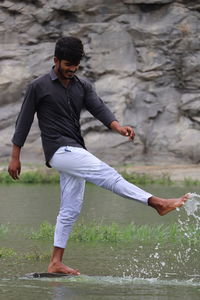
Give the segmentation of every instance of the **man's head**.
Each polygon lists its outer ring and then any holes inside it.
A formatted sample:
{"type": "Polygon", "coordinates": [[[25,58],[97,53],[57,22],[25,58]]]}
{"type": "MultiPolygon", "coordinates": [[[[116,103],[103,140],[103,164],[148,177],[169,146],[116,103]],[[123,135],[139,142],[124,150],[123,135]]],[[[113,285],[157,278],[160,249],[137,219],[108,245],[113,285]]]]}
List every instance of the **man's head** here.
{"type": "Polygon", "coordinates": [[[82,44],[81,40],[75,37],[64,37],[59,39],[56,43],[54,55],[54,59],[56,70],[63,79],[71,79],[76,71],[84,54],[83,44],[82,44]]]}
{"type": "Polygon", "coordinates": [[[73,64],[73,65],[77,65],[81,62],[80,61],[84,54],[83,44],[82,44],[81,40],[75,37],[62,37],[64,38],[60,38],[56,43],[54,56],[57,57],[58,60],[66,60],[73,64]]]}

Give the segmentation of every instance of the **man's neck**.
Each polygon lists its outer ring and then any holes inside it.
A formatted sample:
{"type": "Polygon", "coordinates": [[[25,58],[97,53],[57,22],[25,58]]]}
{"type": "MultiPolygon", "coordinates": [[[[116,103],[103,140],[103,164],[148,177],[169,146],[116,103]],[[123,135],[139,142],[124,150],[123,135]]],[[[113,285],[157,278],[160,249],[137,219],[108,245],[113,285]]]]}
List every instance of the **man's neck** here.
{"type": "Polygon", "coordinates": [[[63,78],[63,77],[56,68],[57,67],[54,67],[54,71],[56,74],[59,80],[63,86],[67,87],[69,84],[71,80],[72,79],[67,79],[63,78]]]}

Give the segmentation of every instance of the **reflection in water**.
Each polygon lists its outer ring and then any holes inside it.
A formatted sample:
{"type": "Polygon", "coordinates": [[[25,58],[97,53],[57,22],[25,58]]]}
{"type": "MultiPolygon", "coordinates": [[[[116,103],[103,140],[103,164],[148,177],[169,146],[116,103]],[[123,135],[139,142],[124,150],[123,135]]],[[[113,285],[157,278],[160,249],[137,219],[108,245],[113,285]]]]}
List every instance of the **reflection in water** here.
{"type": "Polygon", "coordinates": [[[75,297],[79,294],[81,293],[77,291],[79,290],[77,290],[63,285],[60,285],[56,284],[53,288],[52,296],[52,300],[64,300],[68,299],[72,300],[76,298],[75,297]]]}

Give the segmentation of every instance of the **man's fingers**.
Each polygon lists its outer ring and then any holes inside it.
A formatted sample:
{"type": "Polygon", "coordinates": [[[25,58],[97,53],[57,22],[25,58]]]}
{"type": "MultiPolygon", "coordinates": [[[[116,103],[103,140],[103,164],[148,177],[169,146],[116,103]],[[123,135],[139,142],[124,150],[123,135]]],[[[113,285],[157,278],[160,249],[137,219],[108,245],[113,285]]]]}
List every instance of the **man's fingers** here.
{"type": "Polygon", "coordinates": [[[132,141],[134,139],[135,135],[134,131],[133,130],[131,137],[132,141]]]}
{"type": "Polygon", "coordinates": [[[126,131],[127,129],[126,136],[129,136],[129,139],[132,140],[134,139],[135,134],[133,129],[129,127],[128,128],[127,126],[126,131]]]}
{"type": "Polygon", "coordinates": [[[21,171],[21,167],[19,167],[17,171],[17,175],[20,175],[21,171]]]}
{"type": "Polygon", "coordinates": [[[13,174],[12,178],[15,180],[19,179],[16,173],[14,174],[13,174]]]}
{"type": "Polygon", "coordinates": [[[19,176],[21,172],[21,164],[19,160],[12,159],[9,164],[8,168],[8,172],[9,174],[14,180],[19,179],[19,176]]]}
{"type": "Polygon", "coordinates": [[[18,169],[20,170],[12,170],[8,169],[8,172],[9,174],[14,180],[19,179],[20,171],[22,170],[18,169]]]}
{"type": "Polygon", "coordinates": [[[121,135],[123,135],[129,137],[129,140],[133,140],[135,135],[135,133],[133,129],[134,128],[132,128],[128,126],[124,126],[123,128],[122,126],[120,131],[121,135]]]}
{"type": "Polygon", "coordinates": [[[17,173],[15,172],[9,172],[10,176],[15,180],[18,179],[17,173]]]}

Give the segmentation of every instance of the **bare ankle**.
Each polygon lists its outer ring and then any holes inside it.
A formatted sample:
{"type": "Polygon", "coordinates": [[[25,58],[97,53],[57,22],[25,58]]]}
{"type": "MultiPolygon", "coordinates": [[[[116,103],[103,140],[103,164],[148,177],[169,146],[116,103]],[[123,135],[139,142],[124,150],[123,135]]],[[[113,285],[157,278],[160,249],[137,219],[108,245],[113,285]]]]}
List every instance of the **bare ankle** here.
{"type": "Polygon", "coordinates": [[[149,198],[148,201],[148,205],[156,209],[158,206],[161,207],[163,206],[163,200],[162,198],[158,198],[158,197],[153,196],[149,198]]]}
{"type": "Polygon", "coordinates": [[[60,263],[62,262],[54,261],[50,261],[49,266],[55,266],[60,263]]]}

